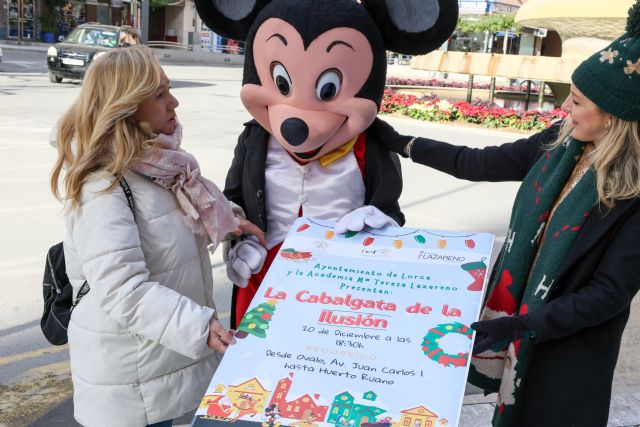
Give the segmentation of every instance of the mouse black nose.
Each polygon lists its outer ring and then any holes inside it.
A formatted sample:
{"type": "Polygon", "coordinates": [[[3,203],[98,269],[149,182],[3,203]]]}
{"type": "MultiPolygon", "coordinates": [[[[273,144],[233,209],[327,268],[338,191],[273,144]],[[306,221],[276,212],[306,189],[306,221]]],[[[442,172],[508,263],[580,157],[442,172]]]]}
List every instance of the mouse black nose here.
{"type": "Polygon", "coordinates": [[[281,133],[285,140],[290,144],[294,146],[298,146],[302,144],[307,140],[309,133],[309,129],[306,123],[302,120],[298,118],[289,118],[284,121],[281,125],[281,133]]]}

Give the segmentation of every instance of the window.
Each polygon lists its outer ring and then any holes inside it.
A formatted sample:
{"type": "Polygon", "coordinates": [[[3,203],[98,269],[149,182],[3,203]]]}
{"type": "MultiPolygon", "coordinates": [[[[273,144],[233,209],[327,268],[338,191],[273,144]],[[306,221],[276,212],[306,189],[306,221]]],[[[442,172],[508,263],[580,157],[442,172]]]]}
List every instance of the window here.
{"type": "Polygon", "coordinates": [[[344,415],[346,416],[349,416],[350,411],[347,409],[344,411],[344,415]]]}
{"type": "Polygon", "coordinates": [[[406,417],[403,423],[403,426],[407,427],[410,426],[411,422],[411,418],[410,417],[406,417]]]}
{"type": "Polygon", "coordinates": [[[111,48],[112,47],[116,47],[118,43],[118,36],[117,32],[109,30],[97,28],[78,27],[78,28],[71,32],[65,41],[72,43],[76,43],[88,45],[93,45],[111,48]]]}
{"type": "Polygon", "coordinates": [[[339,410],[339,408],[338,407],[334,407],[333,411],[332,409],[332,414],[337,414],[339,410]]]}

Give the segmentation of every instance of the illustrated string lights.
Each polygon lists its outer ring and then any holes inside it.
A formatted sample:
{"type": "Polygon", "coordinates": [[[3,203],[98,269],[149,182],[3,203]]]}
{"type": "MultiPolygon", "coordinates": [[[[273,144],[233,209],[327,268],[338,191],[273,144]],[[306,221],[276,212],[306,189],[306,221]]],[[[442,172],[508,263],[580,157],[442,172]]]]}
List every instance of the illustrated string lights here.
{"type": "MultiPolygon", "coordinates": [[[[466,235],[445,235],[436,233],[422,229],[418,229],[407,233],[397,234],[383,234],[378,232],[363,230],[359,232],[355,231],[349,231],[344,234],[344,239],[349,239],[354,237],[361,233],[369,234],[362,242],[363,246],[369,246],[373,244],[376,237],[384,237],[393,238],[393,247],[400,250],[404,245],[403,239],[412,236],[415,241],[420,244],[426,244],[428,241],[427,237],[437,238],[436,243],[437,248],[441,249],[445,249],[448,243],[448,239],[464,239],[465,246],[470,249],[474,249],[476,244],[472,237],[476,235],[475,233],[466,235]]],[[[301,224],[295,231],[302,232],[310,228],[310,223],[328,229],[324,234],[325,239],[330,240],[334,238],[336,234],[332,227],[319,223],[307,218],[308,223],[301,224]]]]}

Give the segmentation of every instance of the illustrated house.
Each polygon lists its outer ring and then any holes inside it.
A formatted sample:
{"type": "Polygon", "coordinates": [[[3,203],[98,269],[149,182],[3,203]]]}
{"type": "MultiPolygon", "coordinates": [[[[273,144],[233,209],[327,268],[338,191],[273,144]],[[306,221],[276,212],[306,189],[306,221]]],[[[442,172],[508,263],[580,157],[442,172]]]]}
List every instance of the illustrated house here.
{"type": "Polygon", "coordinates": [[[435,427],[438,419],[438,415],[432,412],[424,406],[420,406],[402,411],[401,412],[401,416],[399,424],[400,427],[435,427]]]}
{"type": "Polygon", "coordinates": [[[267,400],[271,392],[265,389],[255,377],[249,380],[235,386],[228,386],[226,394],[233,406],[243,408],[246,404],[246,397],[250,396],[254,403],[253,407],[257,412],[259,414],[263,414],[267,400]]]}
{"type": "MultiPolygon", "coordinates": [[[[359,426],[362,424],[376,421],[378,416],[387,411],[381,408],[369,405],[359,404],[355,403],[355,398],[347,391],[335,396],[332,404],[327,422],[337,425],[352,426],[359,426]]],[[[364,393],[363,398],[370,401],[375,401],[377,396],[374,392],[371,391],[364,393]]]]}
{"type": "Polygon", "coordinates": [[[280,411],[280,416],[284,418],[295,419],[304,421],[309,419],[313,416],[314,423],[324,421],[329,406],[323,405],[319,405],[316,401],[320,398],[320,394],[314,394],[313,397],[309,394],[305,394],[294,400],[287,401],[287,396],[290,390],[294,373],[290,373],[287,377],[280,379],[268,405],[276,404],[280,411]]]}

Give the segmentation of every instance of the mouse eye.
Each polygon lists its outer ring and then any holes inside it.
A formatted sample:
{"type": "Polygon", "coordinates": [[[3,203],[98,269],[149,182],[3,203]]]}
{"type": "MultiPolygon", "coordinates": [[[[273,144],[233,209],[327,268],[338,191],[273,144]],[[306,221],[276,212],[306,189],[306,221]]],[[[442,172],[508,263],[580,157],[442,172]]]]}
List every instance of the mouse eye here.
{"type": "Polygon", "coordinates": [[[319,78],[316,84],[316,94],[318,99],[322,101],[330,101],[336,97],[340,89],[342,77],[341,73],[336,69],[331,69],[324,72],[319,78]]]}
{"type": "Polygon", "coordinates": [[[282,95],[287,96],[291,95],[291,89],[292,85],[290,77],[287,72],[284,66],[277,62],[272,63],[272,77],[278,89],[282,95]]]}

